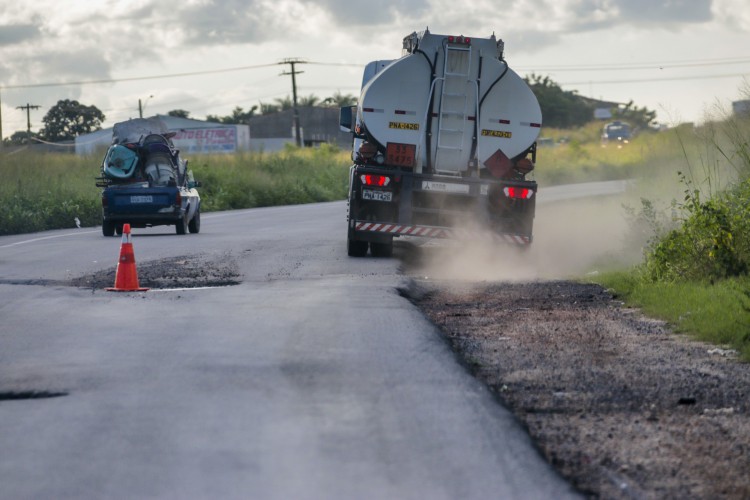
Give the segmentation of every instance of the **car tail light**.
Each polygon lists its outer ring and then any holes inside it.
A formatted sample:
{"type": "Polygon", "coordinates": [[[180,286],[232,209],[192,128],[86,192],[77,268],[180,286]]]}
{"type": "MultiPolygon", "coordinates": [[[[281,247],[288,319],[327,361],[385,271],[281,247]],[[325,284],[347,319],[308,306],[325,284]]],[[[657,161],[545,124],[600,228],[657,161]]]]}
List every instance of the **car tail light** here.
{"type": "Polygon", "coordinates": [[[387,187],[390,183],[390,177],[386,176],[366,174],[362,174],[360,177],[362,184],[369,186],[387,187]]]}
{"type": "Polygon", "coordinates": [[[515,187],[511,187],[509,186],[504,188],[504,193],[508,198],[515,199],[529,199],[533,196],[534,192],[533,190],[527,188],[515,187]]]}
{"type": "Polygon", "coordinates": [[[176,193],[175,204],[177,205],[181,205],[182,203],[182,196],[180,192],[179,191],[176,193]]]}

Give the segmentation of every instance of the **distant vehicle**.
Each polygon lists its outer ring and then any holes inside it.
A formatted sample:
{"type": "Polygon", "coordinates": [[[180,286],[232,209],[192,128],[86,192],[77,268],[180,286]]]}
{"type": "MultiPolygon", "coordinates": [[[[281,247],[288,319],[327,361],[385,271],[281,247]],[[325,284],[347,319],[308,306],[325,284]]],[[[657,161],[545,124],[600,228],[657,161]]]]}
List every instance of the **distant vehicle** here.
{"type": "Polygon", "coordinates": [[[373,256],[391,256],[394,237],[407,236],[450,238],[475,226],[489,229],[500,241],[525,247],[531,244],[537,185],[528,175],[533,171],[542,117],[538,101],[525,81],[512,70],[504,58],[504,43],[493,35],[487,38],[435,34],[425,31],[411,34],[403,39],[403,56],[397,60],[373,61],[365,67],[358,106],[341,108],[340,127],[353,134],[353,149],[349,180],[347,248],[349,256],[362,257],[370,251],[373,256]]]}
{"type": "Polygon", "coordinates": [[[615,121],[604,125],[602,133],[602,143],[613,142],[617,143],[620,145],[629,143],[632,137],[632,131],[630,125],[624,122],[619,121],[615,121]]]}
{"type": "Polygon", "coordinates": [[[97,186],[102,187],[102,207],[103,211],[102,232],[105,237],[122,233],[123,224],[128,223],[133,227],[148,227],[162,225],[175,225],[177,235],[200,232],[200,197],[196,188],[201,184],[194,180],[187,166],[188,162],[182,159],[171,140],[174,133],[170,133],[162,121],[157,118],[136,119],[114,124],[112,145],[108,149],[101,165],[101,177],[97,178],[97,186]]]}

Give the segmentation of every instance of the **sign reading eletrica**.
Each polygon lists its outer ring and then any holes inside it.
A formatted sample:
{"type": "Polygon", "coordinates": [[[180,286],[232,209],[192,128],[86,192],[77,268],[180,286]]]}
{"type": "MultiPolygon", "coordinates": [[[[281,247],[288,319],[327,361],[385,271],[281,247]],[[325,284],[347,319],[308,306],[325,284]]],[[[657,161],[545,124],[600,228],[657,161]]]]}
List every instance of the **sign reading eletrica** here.
{"type": "Polygon", "coordinates": [[[183,153],[232,153],[236,151],[237,147],[237,141],[236,132],[233,127],[218,127],[211,128],[183,129],[176,131],[176,135],[172,139],[176,147],[183,153]]]}

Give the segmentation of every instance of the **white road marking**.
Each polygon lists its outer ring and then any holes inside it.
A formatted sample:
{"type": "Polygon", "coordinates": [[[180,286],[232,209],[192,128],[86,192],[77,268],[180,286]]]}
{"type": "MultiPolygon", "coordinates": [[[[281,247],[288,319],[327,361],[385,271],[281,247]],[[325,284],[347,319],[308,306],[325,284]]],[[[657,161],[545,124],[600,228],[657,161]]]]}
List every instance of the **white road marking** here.
{"type": "Polygon", "coordinates": [[[0,248],[7,248],[11,247],[44,240],[53,239],[71,236],[75,236],[84,234],[88,234],[100,232],[99,229],[95,231],[86,231],[80,232],[70,233],[59,235],[49,236],[25,240],[1,246],[0,248]]]}

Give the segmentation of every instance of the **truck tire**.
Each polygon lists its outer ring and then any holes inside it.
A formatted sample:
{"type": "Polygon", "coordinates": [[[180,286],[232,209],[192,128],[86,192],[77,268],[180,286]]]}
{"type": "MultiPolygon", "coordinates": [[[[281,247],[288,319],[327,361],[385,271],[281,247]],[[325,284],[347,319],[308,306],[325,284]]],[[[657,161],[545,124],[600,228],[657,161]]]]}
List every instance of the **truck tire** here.
{"type": "Polygon", "coordinates": [[[393,252],[393,242],[392,240],[389,242],[370,242],[370,249],[373,257],[391,257],[393,252]]]}
{"type": "Polygon", "coordinates": [[[119,236],[121,236],[123,232],[123,225],[121,224],[117,224],[115,227],[115,233],[119,236]]]}
{"type": "Polygon", "coordinates": [[[185,235],[187,231],[187,224],[185,220],[185,217],[181,217],[176,223],[176,234],[179,235],[185,235]]]}
{"type": "Polygon", "coordinates": [[[102,230],[103,236],[108,237],[114,236],[115,232],[115,225],[112,221],[103,220],[102,225],[102,230]]]}
{"type": "Polygon", "coordinates": [[[195,213],[193,218],[191,220],[188,225],[189,232],[195,234],[199,233],[200,229],[200,208],[199,206],[195,213]]]}
{"type": "Polygon", "coordinates": [[[362,257],[366,256],[368,248],[368,241],[355,240],[350,235],[347,239],[347,248],[348,256],[353,257],[362,257]]]}

